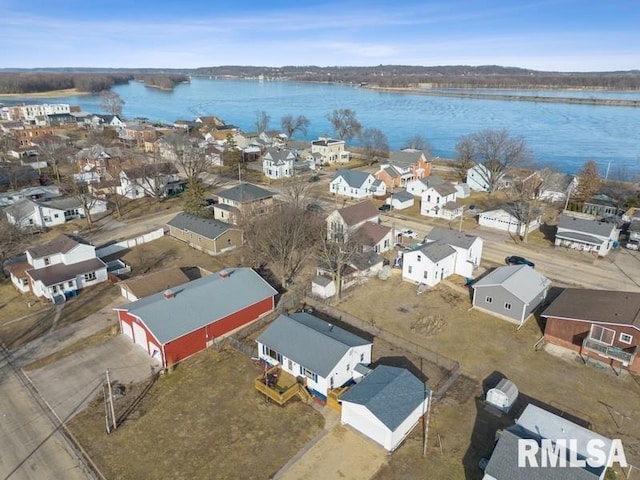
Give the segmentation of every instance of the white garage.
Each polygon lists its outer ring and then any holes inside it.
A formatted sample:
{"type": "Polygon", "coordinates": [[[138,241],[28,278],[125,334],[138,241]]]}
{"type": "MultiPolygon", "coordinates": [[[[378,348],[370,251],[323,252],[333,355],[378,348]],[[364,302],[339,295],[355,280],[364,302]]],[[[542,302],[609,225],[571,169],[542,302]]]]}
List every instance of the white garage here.
{"type": "Polygon", "coordinates": [[[408,435],[429,408],[430,390],[426,385],[406,369],[381,365],[373,370],[362,380],[347,391],[340,399],[342,404],[341,423],[352,427],[376,442],[389,451],[394,451],[408,435]]]}
{"type": "Polygon", "coordinates": [[[133,335],[133,331],[130,325],[125,322],[120,322],[121,331],[122,333],[133,340],[134,339],[133,335]]]}
{"type": "Polygon", "coordinates": [[[134,322],[133,325],[133,336],[134,342],[144,348],[148,353],[148,348],[147,337],[146,332],[143,327],[138,324],[134,322]]]}

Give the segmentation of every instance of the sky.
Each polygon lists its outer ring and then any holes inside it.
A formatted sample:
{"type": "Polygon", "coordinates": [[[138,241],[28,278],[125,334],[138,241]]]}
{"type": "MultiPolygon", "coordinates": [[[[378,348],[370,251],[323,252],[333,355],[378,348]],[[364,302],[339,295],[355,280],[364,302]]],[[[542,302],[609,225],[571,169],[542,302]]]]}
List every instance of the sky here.
{"type": "Polygon", "coordinates": [[[77,67],[120,68],[189,68],[226,65],[282,66],[290,65],[345,66],[369,66],[382,64],[413,65],[500,65],[551,71],[606,71],[640,69],[640,0],[367,0],[286,1],[282,0],[229,1],[179,0],[0,0],[0,68],[77,67]]]}

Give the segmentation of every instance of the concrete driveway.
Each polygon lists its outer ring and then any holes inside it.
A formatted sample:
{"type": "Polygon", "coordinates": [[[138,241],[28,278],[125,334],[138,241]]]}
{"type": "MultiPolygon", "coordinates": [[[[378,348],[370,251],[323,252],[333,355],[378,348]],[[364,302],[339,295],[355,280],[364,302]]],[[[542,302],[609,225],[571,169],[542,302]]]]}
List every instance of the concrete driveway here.
{"type": "Polygon", "coordinates": [[[91,346],[49,365],[27,373],[40,393],[47,401],[63,421],[67,420],[87,405],[95,396],[105,378],[105,372],[109,368],[111,381],[125,384],[142,381],[150,377],[152,364],[150,357],[139,347],[122,335],[118,335],[103,343],[91,346]]]}

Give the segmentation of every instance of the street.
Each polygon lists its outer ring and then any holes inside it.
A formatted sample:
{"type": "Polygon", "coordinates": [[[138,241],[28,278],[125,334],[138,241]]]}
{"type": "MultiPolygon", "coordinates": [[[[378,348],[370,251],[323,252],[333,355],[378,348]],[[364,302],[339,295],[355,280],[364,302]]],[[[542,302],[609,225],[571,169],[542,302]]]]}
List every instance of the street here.
{"type": "Polygon", "coordinates": [[[4,348],[0,348],[0,471],[3,479],[28,480],[55,479],[85,479],[90,477],[84,472],[80,462],[71,451],[61,433],[57,431],[53,421],[48,415],[44,407],[37,402],[32,393],[25,385],[19,372],[9,363],[7,353],[4,348]]]}

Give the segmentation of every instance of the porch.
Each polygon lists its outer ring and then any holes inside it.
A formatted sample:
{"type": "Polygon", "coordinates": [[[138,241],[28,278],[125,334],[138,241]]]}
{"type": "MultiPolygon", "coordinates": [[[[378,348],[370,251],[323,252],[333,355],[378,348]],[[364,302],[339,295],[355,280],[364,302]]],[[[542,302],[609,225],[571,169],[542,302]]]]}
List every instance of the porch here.
{"type": "Polygon", "coordinates": [[[633,363],[634,358],[636,351],[636,347],[630,352],[597,340],[588,336],[584,340],[582,346],[583,351],[593,352],[602,357],[620,362],[625,367],[627,367],[633,363]]]}
{"type": "Polygon", "coordinates": [[[266,370],[258,377],[254,381],[254,385],[257,390],[279,405],[283,405],[293,398],[297,396],[305,403],[310,403],[314,400],[310,392],[306,389],[305,380],[301,377],[295,377],[282,369],[278,364],[266,370]]]}

